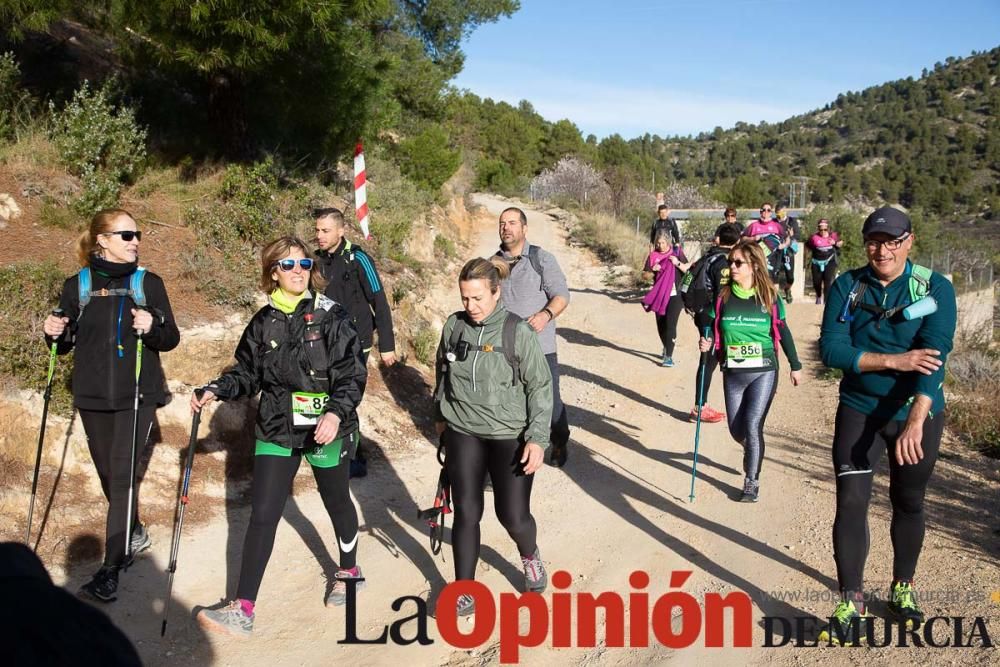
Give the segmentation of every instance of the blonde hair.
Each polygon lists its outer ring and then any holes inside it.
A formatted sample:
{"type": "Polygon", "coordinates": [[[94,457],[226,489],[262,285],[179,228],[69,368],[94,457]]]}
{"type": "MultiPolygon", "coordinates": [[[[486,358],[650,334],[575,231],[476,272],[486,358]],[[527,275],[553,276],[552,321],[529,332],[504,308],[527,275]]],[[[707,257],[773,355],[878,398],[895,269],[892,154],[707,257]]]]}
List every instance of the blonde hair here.
{"type": "Polygon", "coordinates": [[[328,283],[319,270],[317,259],[303,240],[295,236],[287,235],[278,238],[266,245],[261,252],[261,276],[260,289],[266,294],[273,292],[278,286],[277,281],[272,278],[276,263],[287,256],[294,247],[302,251],[304,257],[313,259],[313,267],[310,273],[309,284],[314,293],[321,293],[328,283]]]}
{"type": "MultiPolygon", "coordinates": [[[[741,253],[744,261],[748,262],[752,272],[752,286],[756,293],[756,299],[764,308],[770,314],[777,301],[778,293],[771,279],[767,266],[766,258],[759,242],[747,238],[739,241],[732,249],[728,255],[728,259],[732,260],[737,252],[741,253]]],[[[732,292],[730,286],[734,282],[731,274],[729,284],[725,285],[720,292],[720,296],[723,302],[727,301],[732,292]]]]}
{"type": "Polygon", "coordinates": [[[510,273],[510,266],[502,257],[494,256],[489,259],[479,258],[470,259],[463,267],[460,273],[459,282],[483,279],[488,281],[491,292],[495,293],[499,287],[501,281],[509,277],[510,273]]]}
{"type": "Polygon", "coordinates": [[[119,208],[112,208],[99,211],[93,216],[88,227],[80,236],[77,241],[77,259],[81,267],[89,266],[91,256],[100,254],[99,245],[97,240],[99,235],[111,232],[115,221],[122,216],[126,216],[135,222],[135,218],[127,211],[119,208]]]}

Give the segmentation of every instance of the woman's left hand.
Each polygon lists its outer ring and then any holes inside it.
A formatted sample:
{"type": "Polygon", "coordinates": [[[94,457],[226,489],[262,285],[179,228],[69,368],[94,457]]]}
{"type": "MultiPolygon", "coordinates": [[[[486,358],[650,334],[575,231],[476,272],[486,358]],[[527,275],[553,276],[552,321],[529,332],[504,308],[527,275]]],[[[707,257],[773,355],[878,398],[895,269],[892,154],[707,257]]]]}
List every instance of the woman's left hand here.
{"type": "Polygon", "coordinates": [[[316,426],[314,434],[314,439],[317,444],[322,445],[328,444],[334,440],[338,432],[341,421],[339,417],[332,413],[323,413],[316,426]]]}
{"type": "Polygon", "coordinates": [[[133,308],[131,312],[133,316],[133,322],[132,326],[139,334],[144,335],[149,333],[152,327],[153,321],[153,315],[147,310],[133,308]]]}
{"type": "Polygon", "coordinates": [[[521,460],[525,474],[533,474],[541,467],[544,459],[544,451],[541,446],[533,442],[527,442],[521,460]]]}
{"type": "Polygon", "coordinates": [[[793,386],[799,386],[802,382],[802,374],[801,370],[791,370],[790,373],[790,379],[793,386]]]}

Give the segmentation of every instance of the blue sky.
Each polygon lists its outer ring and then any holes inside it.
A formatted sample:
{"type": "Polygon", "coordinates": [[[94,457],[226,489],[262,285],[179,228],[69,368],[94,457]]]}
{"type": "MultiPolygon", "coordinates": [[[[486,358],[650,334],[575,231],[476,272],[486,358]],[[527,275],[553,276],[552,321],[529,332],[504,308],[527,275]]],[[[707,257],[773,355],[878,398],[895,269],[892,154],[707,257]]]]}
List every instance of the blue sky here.
{"type": "Polygon", "coordinates": [[[894,1],[825,0],[821,2],[798,0],[637,0],[599,1],[521,0],[523,6],[513,17],[478,28],[464,44],[465,68],[453,83],[478,95],[515,104],[525,98],[549,121],[568,117],[585,133],[603,137],[616,132],[630,138],[649,132],[665,136],[732,127],[736,122],[776,121],[826,105],[839,93],[919,74],[949,56],[961,57],[1000,46],[1000,0],[894,1]]]}

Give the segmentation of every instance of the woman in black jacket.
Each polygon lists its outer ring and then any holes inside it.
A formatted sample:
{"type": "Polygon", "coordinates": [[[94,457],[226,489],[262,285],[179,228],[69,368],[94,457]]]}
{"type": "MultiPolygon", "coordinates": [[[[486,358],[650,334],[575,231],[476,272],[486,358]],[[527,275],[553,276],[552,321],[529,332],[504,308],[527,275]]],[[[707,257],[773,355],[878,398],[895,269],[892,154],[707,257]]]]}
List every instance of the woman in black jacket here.
{"type": "Polygon", "coordinates": [[[60,300],[61,315],[49,315],[43,325],[48,345],[56,341],[59,355],[76,349],[71,389],[88,439],[89,449],[109,504],[106,525],[106,540],[103,566],[80,591],[83,596],[110,603],[116,599],[119,570],[129,565],[136,554],[152,546],[145,526],[138,521],[138,479],[130,480],[129,470],[137,469],[151,429],[156,408],[168,400],[159,354],[177,347],[180,337],[161,278],[137,265],[141,234],[133,217],[122,209],[108,209],[97,213],[78,241],[77,253],[82,270],[65,281],[60,300]],[[139,378],[139,408],[135,412],[137,342],[141,337],[143,347],[139,378]],[[132,525],[129,548],[126,556],[126,525],[132,525]],[[132,486],[132,508],[127,505],[132,486]],[[136,460],[132,459],[134,445],[136,460]]]}
{"type": "Polygon", "coordinates": [[[359,520],[349,492],[349,460],[358,441],[357,405],[361,402],[367,375],[357,334],[343,309],[323,294],[324,281],[304,241],[285,235],[263,248],[261,288],[268,296],[268,304],[252,317],[236,350],[236,366],[206,387],[200,399],[193,396],[191,403],[193,412],[215,399],[226,400],[261,394],[256,424],[251,517],[243,547],[241,572],[235,601],[220,609],[205,609],[198,613],[198,622],[209,630],[247,637],[253,629],[255,599],[273,546],[276,529],[302,457],[311,464],[317,485],[337,535],[340,560],[333,587],[325,602],[332,606],[346,603],[347,580],[362,578],[355,559],[359,520]]]}

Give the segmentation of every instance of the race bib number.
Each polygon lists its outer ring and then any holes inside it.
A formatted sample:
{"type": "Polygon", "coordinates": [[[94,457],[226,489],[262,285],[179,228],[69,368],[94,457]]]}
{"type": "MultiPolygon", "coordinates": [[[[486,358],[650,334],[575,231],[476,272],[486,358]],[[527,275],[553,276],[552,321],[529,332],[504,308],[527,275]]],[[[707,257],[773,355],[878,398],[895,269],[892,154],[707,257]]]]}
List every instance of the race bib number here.
{"type": "Polygon", "coordinates": [[[762,343],[740,343],[727,346],[726,358],[729,368],[760,368],[764,366],[762,343]]]}
{"type": "Polygon", "coordinates": [[[322,393],[292,392],[291,397],[293,422],[293,426],[302,427],[315,426],[322,415],[328,398],[328,394],[322,393]]]}

